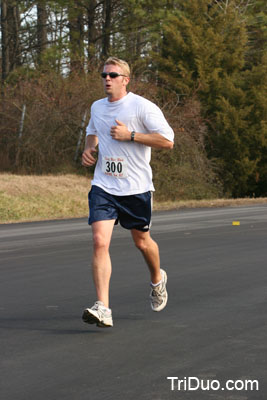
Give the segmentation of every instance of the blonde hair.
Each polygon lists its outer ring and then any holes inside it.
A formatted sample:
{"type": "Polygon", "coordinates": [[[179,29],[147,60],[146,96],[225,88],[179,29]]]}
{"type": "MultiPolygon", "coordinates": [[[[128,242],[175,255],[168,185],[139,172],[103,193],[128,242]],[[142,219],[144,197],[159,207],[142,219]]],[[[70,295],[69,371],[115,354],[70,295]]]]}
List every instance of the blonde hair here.
{"type": "Polygon", "coordinates": [[[114,57],[109,57],[105,62],[104,66],[105,65],[116,65],[120,67],[125,75],[128,77],[130,77],[130,68],[127,62],[118,58],[114,57]]]}

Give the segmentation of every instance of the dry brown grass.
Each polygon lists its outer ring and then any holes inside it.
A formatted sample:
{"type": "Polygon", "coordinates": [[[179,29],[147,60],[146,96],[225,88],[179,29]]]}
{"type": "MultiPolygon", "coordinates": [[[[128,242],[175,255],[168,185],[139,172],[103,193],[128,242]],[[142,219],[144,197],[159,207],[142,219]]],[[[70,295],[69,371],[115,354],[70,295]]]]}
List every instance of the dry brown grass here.
{"type": "Polygon", "coordinates": [[[64,218],[81,217],[88,214],[87,194],[90,187],[90,178],[69,174],[65,175],[25,176],[6,174],[0,174],[0,222],[2,223],[64,218]]]}
{"type": "MultiPolygon", "coordinates": [[[[90,178],[72,174],[59,175],[31,176],[23,176],[4,173],[0,175],[0,223],[4,223],[30,221],[69,218],[84,217],[88,215],[87,195],[90,188],[90,178]]],[[[219,207],[258,204],[267,202],[267,198],[247,199],[225,199],[203,200],[194,200],[170,202],[154,202],[154,210],[166,210],[182,208],[213,207],[219,207]]]]}
{"type": "Polygon", "coordinates": [[[267,198],[240,198],[236,199],[221,199],[199,200],[191,200],[171,202],[166,202],[154,203],[154,210],[167,210],[185,208],[201,208],[224,207],[232,207],[244,205],[249,205],[262,204],[267,203],[267,198]]]}

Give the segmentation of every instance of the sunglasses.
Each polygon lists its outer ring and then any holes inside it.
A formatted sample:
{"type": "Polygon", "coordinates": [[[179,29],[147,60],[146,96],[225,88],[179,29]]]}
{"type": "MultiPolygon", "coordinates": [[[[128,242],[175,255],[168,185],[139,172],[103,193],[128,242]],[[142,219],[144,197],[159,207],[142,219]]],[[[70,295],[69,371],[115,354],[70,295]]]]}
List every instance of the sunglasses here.
{"type": "Polygon", "coordinates": [[[108,76],[113,79],[119,77],[117,76],[122,76],[127,77],[126,75],[120,74],[116,72],[109,72],[111,73],[102,72],[101,75],[101,77],[105,79],[108,76]]]}

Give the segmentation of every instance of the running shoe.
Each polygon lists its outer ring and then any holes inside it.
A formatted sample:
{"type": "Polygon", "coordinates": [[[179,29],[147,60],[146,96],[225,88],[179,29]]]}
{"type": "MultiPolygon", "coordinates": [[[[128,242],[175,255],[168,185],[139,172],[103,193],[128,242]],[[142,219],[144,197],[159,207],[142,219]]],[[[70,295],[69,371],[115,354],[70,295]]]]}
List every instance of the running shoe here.
{"type": "Polygon", "coordinates": [[[110,309],[104,306],[103,302],[99,301],[96,301],[92,308],[88,308],[84,310],[82,318],[85,323],[94,324],[95,324],[99,327],[111,327],[113,326],[112,313],[110,309]]]}
{"type": "Polygon", "coordinates": [[[152,310],[158,312],[165,308],[166,305],[168,300],[168,294],[166,289],[167,279],[167,274],[164,270],[160,270],[162,276],[162,280],[160,284],[156,287],[151,285],[151,291],[150,296],[151,306],[152,310]]]}

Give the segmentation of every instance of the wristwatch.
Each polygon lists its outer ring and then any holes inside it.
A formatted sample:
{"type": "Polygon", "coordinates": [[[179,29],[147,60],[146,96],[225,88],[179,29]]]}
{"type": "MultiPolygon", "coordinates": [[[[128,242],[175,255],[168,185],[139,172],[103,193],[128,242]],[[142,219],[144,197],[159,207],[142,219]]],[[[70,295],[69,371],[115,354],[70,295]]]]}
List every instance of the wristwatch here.
{"type": "Polygon", "coordinates": [[[131,134],[131,141],[134,141],[135,135],[135,131],[132,131],[131,134]]]}

